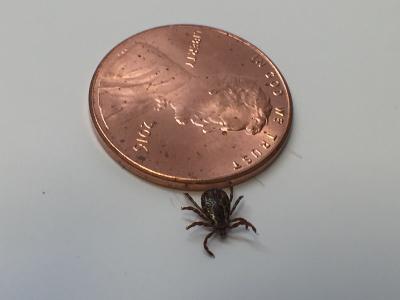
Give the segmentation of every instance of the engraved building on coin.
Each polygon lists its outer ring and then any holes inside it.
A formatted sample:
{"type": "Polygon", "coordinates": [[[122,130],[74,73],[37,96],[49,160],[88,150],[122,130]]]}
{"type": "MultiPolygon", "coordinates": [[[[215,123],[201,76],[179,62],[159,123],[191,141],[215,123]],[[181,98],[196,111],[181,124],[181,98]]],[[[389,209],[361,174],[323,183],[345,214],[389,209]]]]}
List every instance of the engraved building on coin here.
{"type": "Polygon", "coordinates": [[[96,130],[105,148],[116,160],[133,173],[153,182],[171,187],[186,189],[202,189],[212,186],[222,187],[245,180],[264,169],[280,151],[287,137],[291,122],[292,112],[290,95],[283,77],[265,54],[241,38],[220,30],[202,26],[175,25],[156,28],[132,36],[114,48],[101,62],[93,77],[90,92],[90,110],[96,130]]]}

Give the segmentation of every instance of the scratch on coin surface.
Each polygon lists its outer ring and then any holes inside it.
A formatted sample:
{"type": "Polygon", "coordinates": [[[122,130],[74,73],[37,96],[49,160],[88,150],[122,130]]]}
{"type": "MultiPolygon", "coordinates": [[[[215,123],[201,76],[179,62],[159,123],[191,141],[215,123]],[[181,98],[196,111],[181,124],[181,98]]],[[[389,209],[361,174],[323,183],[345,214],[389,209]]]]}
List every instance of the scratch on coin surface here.
{"type": "Polygon", "coordinates": [[[118,110],[111,113],[107,116],[104,118],[108,119],[113,116],[119,113],[124,109],[122,108],[118,109],[118,110]]]}

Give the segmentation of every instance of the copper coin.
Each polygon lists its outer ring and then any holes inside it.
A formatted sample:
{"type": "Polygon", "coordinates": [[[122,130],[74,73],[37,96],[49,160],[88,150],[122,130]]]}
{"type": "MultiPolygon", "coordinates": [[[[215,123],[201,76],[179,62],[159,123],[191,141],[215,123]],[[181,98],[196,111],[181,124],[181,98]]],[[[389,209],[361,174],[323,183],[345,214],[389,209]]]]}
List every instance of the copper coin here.
{"type": "Polygon", "coordinates": [[[201,190],[213,187],[224,187],[244,181],[264,169],[278,154],[285,142],[291,124],[292,114],[291,100],[287,84],[278,69],[265,54],[248,42],[233,34],[210,27],[186,25],[171,25],[148,30],[130,37],[111,50],[101,62],[92,79],[89,98],[91,117],[101,142],[108,153],[126,169],[149,181],[169,187],[191,190],[201,190]]]}

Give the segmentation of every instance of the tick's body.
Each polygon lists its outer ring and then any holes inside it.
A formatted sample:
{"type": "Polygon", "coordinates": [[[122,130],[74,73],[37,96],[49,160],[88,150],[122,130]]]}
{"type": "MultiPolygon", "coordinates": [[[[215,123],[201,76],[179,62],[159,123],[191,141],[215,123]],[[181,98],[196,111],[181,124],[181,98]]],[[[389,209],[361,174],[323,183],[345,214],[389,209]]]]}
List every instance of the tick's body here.
{"type": "Polygon", "coordinates": [[[224,228],[228,225],[229,221],[230,213],[230,202],[228,197],[224,191],[217,189],[212,189],[212,190],[205,191],[201,197],[201,203],[202,209],[204,213],[216,228],[224,228]]]}
{"type": "Polygon", "coordinates": [[[186,229],[189,229],[195,226],[200,225],[212,228],[212,232],[207,235],[203,243],[205,249],[210,256],[215,256],[209,249],[207,245],[207,241],[214,233],[218,232],[222,236],[226,236],[226,230],[243,225],[247,228],[251,227],[255,233],[257,229],[248,221],[242,218],[236,218],[230,219],[233,213],[243,196],[240,196],[231,208],[231,204],[233,199],[233,189],[231,186],[230,191],[230,196],[229,198],[226,192],[220,189],[211,189],[204,192],[201,197],[201,208],[188,193],[184,193],[190,202],[191,201],[194,206],[182,207],[182,210],[191,210],[198,214],[204,221],[198,221],[189,225],[186,229]]]}

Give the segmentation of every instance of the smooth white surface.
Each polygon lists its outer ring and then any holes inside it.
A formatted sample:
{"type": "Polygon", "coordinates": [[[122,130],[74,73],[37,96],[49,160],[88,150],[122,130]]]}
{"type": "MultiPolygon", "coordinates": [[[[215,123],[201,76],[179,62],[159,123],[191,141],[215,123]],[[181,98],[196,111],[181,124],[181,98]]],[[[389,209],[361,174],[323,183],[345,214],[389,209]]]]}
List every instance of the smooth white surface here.
{"type": "Polygon", "coordinates": [[[399,108],[400,32],[400,1],[387,1],[134,1],[0,1],[0,88],[1,92],[0,149],[0,299],[267,299],[398,300],[400,296],[400,181],[400,113],[399,108]],[[210,25],[235,33],[252,42],[269,55],[282,71],[292,92],[295,114],[292,135],[283,153],[269,169],[255,179],[237,187],[237,192],[246,196],[239,213],[253,222],[259,230],[258,237],[242,230],[233,234],[227,240],[213,239],[209,245],[216,255],[214,261],[204,254],[201,243],[206,231],[199,229],[188,232],[183,229],[194,216],[179,210],[184,201],[181,193],[151,185],[127,173],[109,158],[96,139],[90,125],[87,101],[89,82],[97,64],[114,45],[129,36],[145,29],[171,23],[190,23],[210,25]]]}

